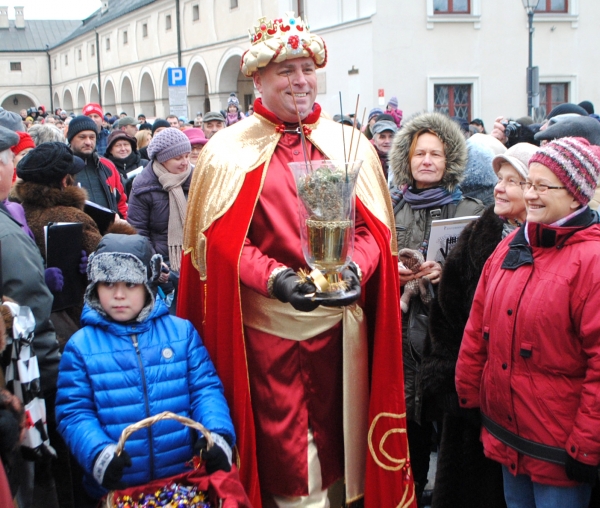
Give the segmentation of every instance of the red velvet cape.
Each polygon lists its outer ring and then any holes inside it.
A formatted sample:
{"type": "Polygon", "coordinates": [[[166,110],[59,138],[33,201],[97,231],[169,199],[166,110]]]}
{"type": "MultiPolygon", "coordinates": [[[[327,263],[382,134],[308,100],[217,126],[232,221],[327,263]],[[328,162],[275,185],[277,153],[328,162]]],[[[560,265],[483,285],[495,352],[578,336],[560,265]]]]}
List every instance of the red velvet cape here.
{"type": "MultiPolygon", "coordinates": [[[[177,315],[192,321],[201,335],[224,386],[236,431],[241,480],[254,507],[262,508],[256,456],[255,432],[246,359],[239,289],[239,260],[260,187],[264,164],[246,174],[243,187],[230,209],[206,230],[206,281],[201,281],[188,253],[183,256],[180,277],[177,315]]],[[[390,253],[390,231],[357,199],[356,206],[376,240],[381,252],[379,265],[363,292],[363,303],[368,322],[371,383],[369,414],[370,427],[365,490],[365,506],[369,508],[416,507],[412,477],[407,459],[408,453],[406,430],[399,296],[400,292],[396,257],[390,253]]]]}

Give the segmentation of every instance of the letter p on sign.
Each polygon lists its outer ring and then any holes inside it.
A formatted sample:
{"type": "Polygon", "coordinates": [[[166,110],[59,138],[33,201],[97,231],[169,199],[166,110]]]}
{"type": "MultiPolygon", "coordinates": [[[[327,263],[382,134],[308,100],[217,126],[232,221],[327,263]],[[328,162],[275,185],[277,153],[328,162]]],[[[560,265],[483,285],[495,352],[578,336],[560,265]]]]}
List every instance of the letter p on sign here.
{"type": "Polygon", "coordinates": [[[179,68],[168,68],[168,86],[186,86],[186,70],[183,66],[179,68]]]}

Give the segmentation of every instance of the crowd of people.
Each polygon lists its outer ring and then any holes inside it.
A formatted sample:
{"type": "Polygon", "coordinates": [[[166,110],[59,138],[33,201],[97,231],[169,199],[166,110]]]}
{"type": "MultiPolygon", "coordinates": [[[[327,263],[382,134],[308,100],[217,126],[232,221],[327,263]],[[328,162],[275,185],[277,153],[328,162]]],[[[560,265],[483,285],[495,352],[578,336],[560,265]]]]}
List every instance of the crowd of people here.
{"type": "Polygon", "coordinates": [[[260,507],[434,507],[583,508],[599,506],[598,469],[600,462],[600,324],[596,312],[600,289],[600,218],[600,121],[591,102],[558,104],[540,124],[525,116],[514,120],[498,116],[488,134],[483,123],[429,111],[404,118],[396,97],[370,111],[364,126],[351,115],[329,115],[317,104],[317,70],[327,65],[327,46],[291,13],[257,27],[240,68],[261,94],[245,115],[235,94],[229,96],[226,110],[207,112],[190,122],[174,115],[148,123],[145,116],[112,115],[93,102],[84,106],[81,115],[31,108],[18,114],[0,109],[0,251],[1,271],[0,498],[2,506],[65,508],[95,507],[107,493],[183,473],[196,456],[210,475],[227,475],[245,491],[237,505],[260,507]],[[294,176],[288,164],[324,160],[351,162],[359,159],[351,261],[342,264],[340,295],[327,293],[314,273],[307,275],[294,176]],[[47,254],[49,226],[80,223],[81,240],[61,247],[75,252],[76,268],[68,273],[51,264],[47,254]],[[442,260],[428,254],[434,220],[471,218],[442,260]],[[166,411],[197,421],[210,431],[211,439],[172,420],[161,421],[117,447],[123,429],[166,411]],[[434,489],[427,487],[432,450],[438,450],[434,489]],[[56,301],[74,283],[74,302],[57,308],[56,301]],[[32,413],[33,396],[43,401],[44,412],[32,413]],[[16,369],[34,358],[39,368],[16,369]],[[22,329],[31,308],[31,330],[22,329]]]}

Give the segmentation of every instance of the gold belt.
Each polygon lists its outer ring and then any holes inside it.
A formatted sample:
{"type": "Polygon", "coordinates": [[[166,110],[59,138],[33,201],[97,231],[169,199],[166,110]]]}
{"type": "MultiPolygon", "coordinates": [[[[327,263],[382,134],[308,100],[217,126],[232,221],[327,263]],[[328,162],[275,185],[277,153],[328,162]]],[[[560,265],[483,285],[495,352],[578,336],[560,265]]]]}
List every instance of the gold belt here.
{"type": "Polygon", "coordinates": [[[316,336],[331,328],[341,321],[343,328],[343,415],[346,499],[351,502],[363,496],[367,448],[369,394],[368,389],[368,355],[366,318],[361,307],[355,303],[349,306],[336,308],[320,306],[312,312],[297,311],[289,304],[265,297],[240,284],[243,320],[244,326],[289,340],[303,341],[316,336]]]}

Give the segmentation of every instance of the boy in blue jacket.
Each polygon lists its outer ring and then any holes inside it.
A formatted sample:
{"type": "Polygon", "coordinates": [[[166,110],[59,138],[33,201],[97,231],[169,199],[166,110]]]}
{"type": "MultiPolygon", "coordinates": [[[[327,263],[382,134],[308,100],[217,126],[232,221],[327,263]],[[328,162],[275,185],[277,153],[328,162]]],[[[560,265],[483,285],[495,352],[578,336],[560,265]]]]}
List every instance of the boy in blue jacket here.
{"type": "Polygon", "coordinates": [[[207,471],[230,470],[235,434],[221,382],[196,330],[190,322],[170,315],[163,302],[155,298],[150,284],[160,276],[161,255],[153,255],[149,240],[139,235],[108,234],[102,239],[95,253],[90,256],[87,270],[90,282],[85,294],[85,305],[81,321],[84,326],[68,341],[60,363],[56,407],[58,429],[85,472],[84,487],[92,499],[97,500],[109,490],[121,489],[128,485],[137,485],[183,472],[196,451],[206,460],[207,471]],[[124,427],[165,411],[170,411],[202,423],[212,434],[216,445],[207,452],[205,439],[196,432],[173,420],[165,420],[132,434],[126,442],[126,448],[120,456],[115,455],[116,444],[124,427]]]}

